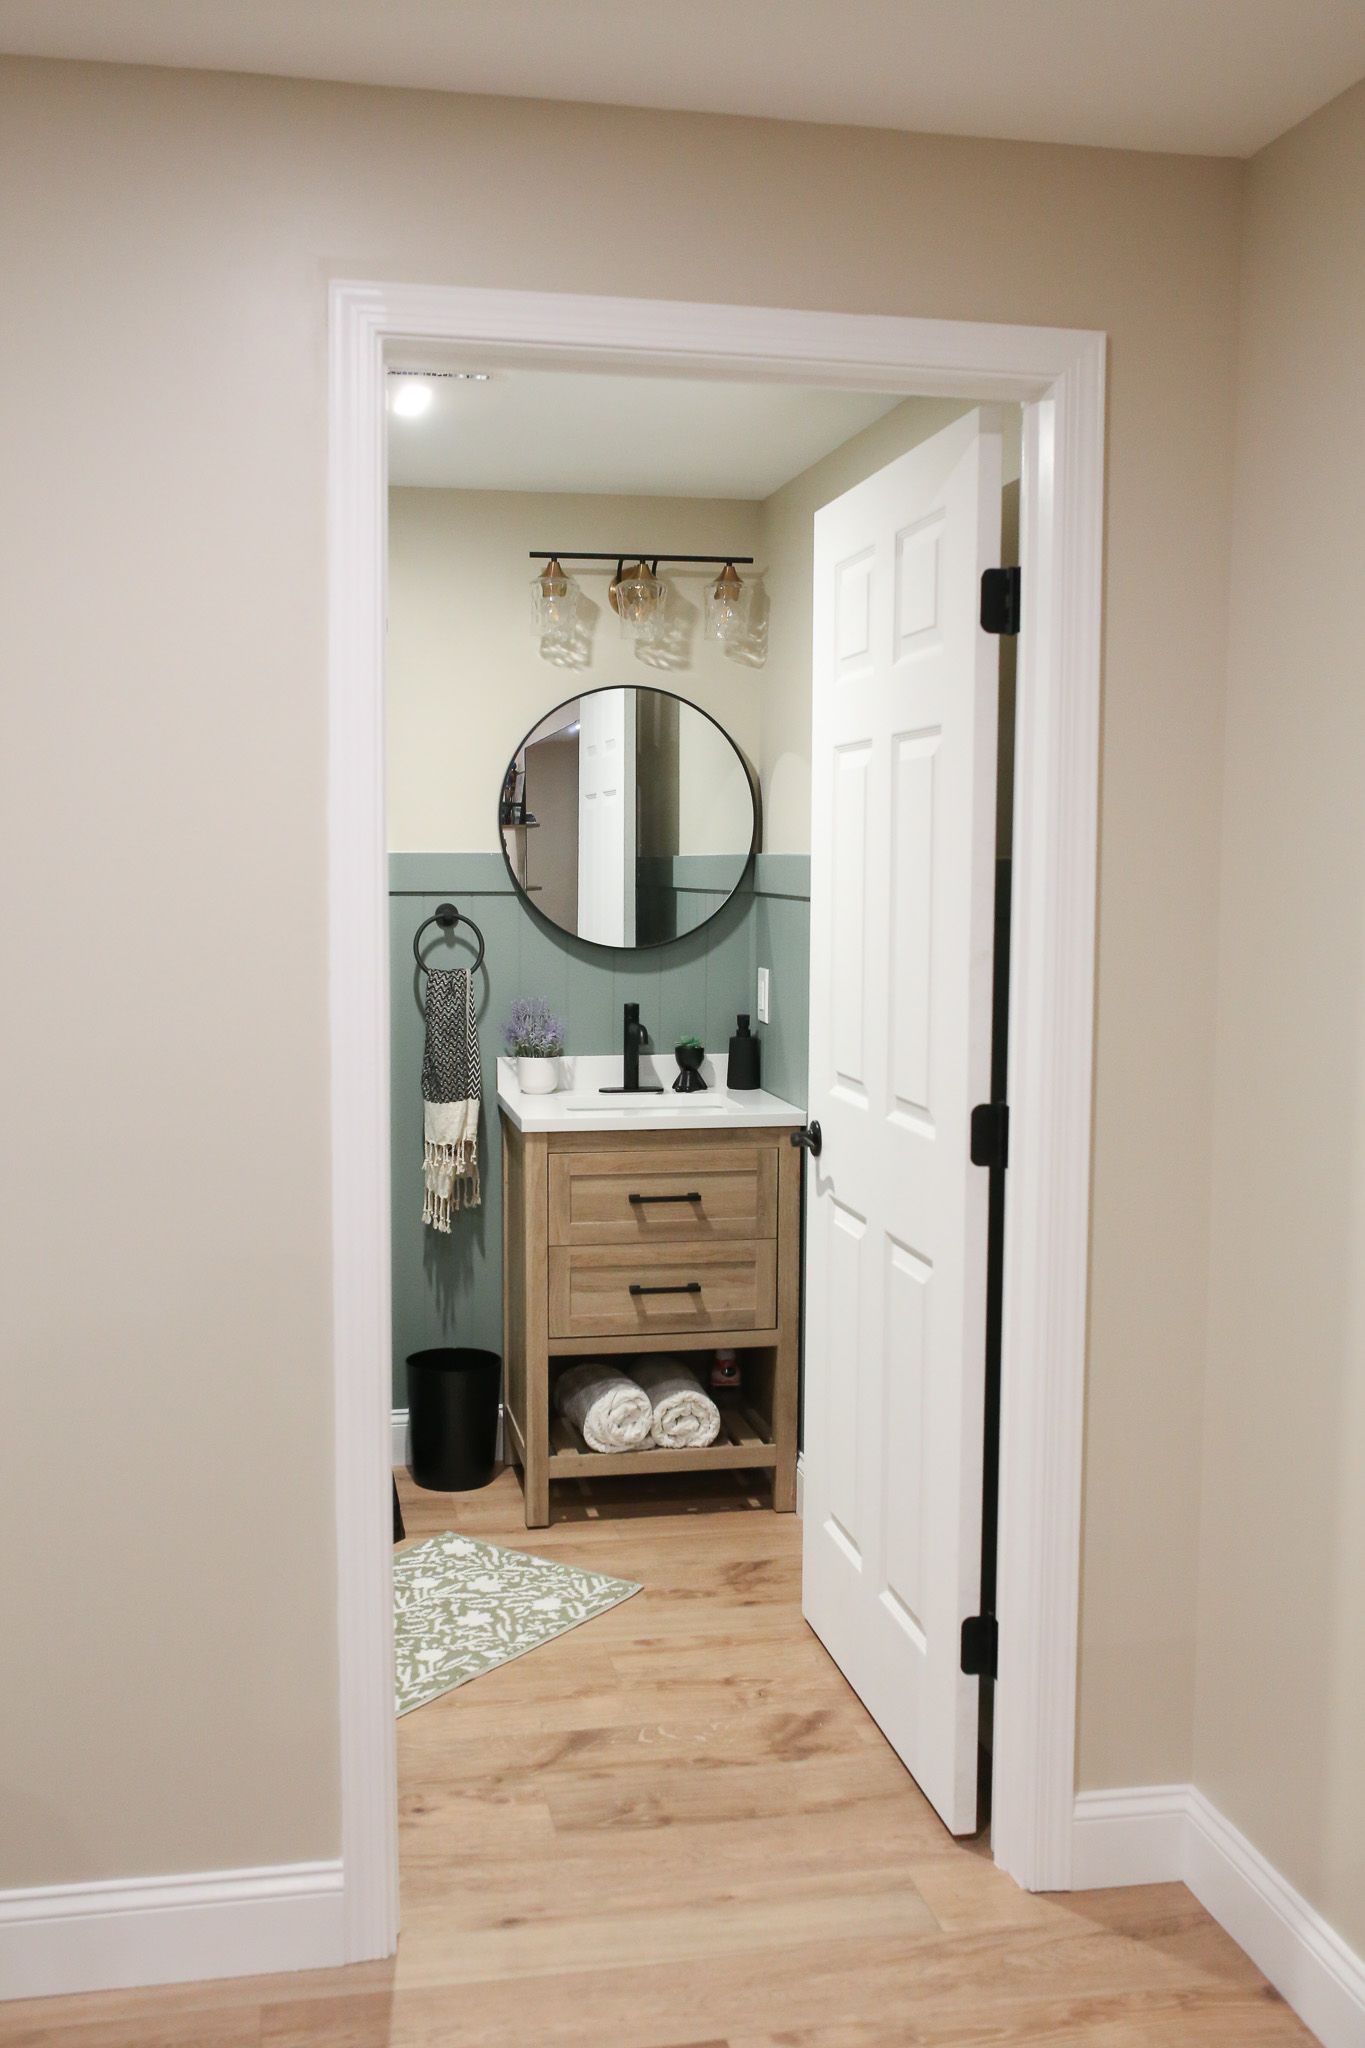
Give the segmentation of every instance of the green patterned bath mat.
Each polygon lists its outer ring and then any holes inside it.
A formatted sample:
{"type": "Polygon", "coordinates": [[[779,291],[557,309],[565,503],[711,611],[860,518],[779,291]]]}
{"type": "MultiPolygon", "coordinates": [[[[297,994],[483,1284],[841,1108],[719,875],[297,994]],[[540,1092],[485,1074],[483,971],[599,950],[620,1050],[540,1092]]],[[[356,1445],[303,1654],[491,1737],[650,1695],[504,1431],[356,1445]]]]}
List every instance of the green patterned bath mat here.
{"type": "Polygon", "coordinates": [[[642,1589],[638,1585],[449,1532],[428,1538],[394,1555],[396,1710],[400,1716],[608,1611],[642,1589]]]}

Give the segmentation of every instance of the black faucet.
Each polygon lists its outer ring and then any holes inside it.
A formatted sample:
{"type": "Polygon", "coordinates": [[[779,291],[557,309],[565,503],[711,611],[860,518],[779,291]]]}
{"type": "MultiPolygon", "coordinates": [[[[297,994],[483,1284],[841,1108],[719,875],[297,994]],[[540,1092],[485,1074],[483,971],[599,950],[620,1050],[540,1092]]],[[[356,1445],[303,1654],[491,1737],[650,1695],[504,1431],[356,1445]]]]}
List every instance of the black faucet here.
{"type": "Polygon", "coordinates": [[[648,1037],[647,1029],[640,1023],[638,1002],[624,1004],[623,1025],[623,1083],[619,1086],[606,1086],[598,1090],[603,1093],[663,1093],[662,1084],[647,1082],[642,1084],[639,1077],[640,1049],[648,1037]]]}

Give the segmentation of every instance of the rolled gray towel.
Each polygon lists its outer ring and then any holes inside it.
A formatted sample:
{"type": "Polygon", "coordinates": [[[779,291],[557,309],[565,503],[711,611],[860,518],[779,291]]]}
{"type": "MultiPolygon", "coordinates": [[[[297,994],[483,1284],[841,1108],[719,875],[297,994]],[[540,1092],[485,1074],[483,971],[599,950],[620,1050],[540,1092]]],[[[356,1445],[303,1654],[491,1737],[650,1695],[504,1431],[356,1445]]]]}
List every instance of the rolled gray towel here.
{"type": "Polygon", "coordinates": [[[622,1370],[599,1360],[584,1360],[562,1370],[555,1379],[554,1394],[556,1409],[579,1430],[589,1448],[600,1453],[618,1453],[650,1447],[653,1413],[650,1399],[639,1384],[622,1370]]]}
{"type": "Polygon", "coordinates": [[[696,1373],[679,1357],[669,1355],[637,1360],[633,1375],[649,1399],[652,1412],[652,1438],[657,1447],[671,1449],[704,1447],[715,1441],[720,1432],[720,1415],[716,1403],[706,1393],[696,1373]]]}

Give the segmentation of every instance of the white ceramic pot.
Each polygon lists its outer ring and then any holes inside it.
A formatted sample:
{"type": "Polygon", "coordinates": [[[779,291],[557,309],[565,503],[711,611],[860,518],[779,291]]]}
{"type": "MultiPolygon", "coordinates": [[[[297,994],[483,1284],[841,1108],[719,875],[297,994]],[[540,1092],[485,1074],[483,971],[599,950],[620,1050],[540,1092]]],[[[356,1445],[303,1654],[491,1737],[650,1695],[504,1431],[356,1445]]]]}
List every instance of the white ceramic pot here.
{"type": "Polygon", "coordinates": [[[518,1057],[516,1062],[518,1085],[524,1094],[544,1095],[555,1092],[559,1085],[559,1061],[557,1057],[518,1057]]]}

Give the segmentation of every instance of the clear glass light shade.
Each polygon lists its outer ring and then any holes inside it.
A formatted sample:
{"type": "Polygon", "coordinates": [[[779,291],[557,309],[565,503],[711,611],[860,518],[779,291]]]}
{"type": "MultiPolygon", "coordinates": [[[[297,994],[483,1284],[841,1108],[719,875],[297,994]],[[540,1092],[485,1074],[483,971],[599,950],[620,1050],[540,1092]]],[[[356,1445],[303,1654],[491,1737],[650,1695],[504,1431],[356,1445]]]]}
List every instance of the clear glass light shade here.
{"type": "Polygon", "coordinates": [[[669,592],[667,586],[663,586],[661,596],[648,612],[637,622],[632,624],[629,629],[632,633],[638,650],[664,645],[669,638],[669,592]]]}
{"type": "Polygon", "coordinates": [[[707,637],[723,643],[732,643],[743,638],[747,626],[749,592],[732,564],[727,561],[720,576],[708,587],[705,611],[705,632],[707,637]]]}
{"type": "Polygon", "coordinates": [[[533,616],[537,628],[543,636],[566,636],[572,631],[577,605],[577,589],[572,579],[564,571],[557,558],[552,558],[531,584],[533,616]]]}
{"type": "Polygon", "coordinates": [[[609,599],[625,630],[636,635],[650,630],[665,598],[665,586],[644,560],[625,565],[609,587],[609,599]]]}

